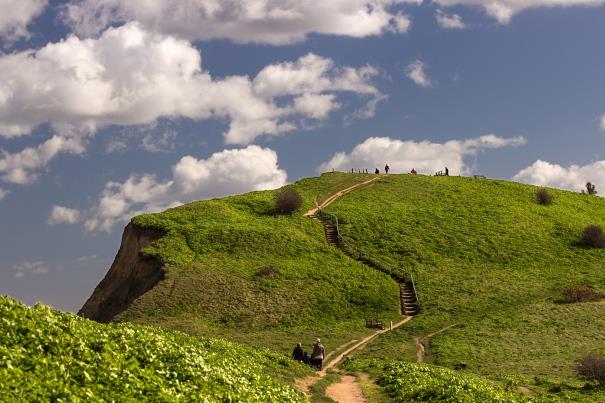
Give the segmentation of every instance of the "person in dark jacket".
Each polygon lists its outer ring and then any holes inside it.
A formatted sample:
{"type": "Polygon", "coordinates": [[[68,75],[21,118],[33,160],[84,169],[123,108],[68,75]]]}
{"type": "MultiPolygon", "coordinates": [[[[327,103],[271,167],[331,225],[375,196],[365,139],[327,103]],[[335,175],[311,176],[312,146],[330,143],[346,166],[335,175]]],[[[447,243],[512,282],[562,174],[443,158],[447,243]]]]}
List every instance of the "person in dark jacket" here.
{"type": "Polygon", "coordinates": [[[304,352],[302,348],[301,343],[298,343],[296,347],[294,349],[292,354],[292,358],[293,360],[303,362],[304,358],[304,352]]]}
{"type": "Polygon", "coordinates": [[[321,343],[319,337],[313,347],[313,351],[311,355],[311,358],[312,366],[318,370],[322,370],[322,363],[324,358],[325,350],[324,346],[321,343]]]}
{"type": "Polygon", "coordinates": [[[377,167],[375,170],[375,174],[379,174],[379,170],[377,167]]]}
{"type": "Polygon", "coordinates": [[[386,174],[388,175],[390,170],[390,167],[387,165],[389,164],[386,164],[384,169],[386,174]]]}

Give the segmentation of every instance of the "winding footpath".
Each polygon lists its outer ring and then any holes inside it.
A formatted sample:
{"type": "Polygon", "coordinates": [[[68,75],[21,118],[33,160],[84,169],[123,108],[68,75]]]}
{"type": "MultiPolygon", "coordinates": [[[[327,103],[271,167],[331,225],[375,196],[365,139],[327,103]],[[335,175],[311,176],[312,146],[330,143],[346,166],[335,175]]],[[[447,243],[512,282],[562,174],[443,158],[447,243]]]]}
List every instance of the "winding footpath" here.
{"type": "MultiPolygon", "coordinates": [[[[310,387],[321,378],[326,376],[329,369],[333,369],[347,356],[356,350],[364,347],[369,343],[381,335],[397,328],[410,321],[413,317],[407,315],[406,305],[408,300],[404,300],[404,294],[407,290],[407,286],[398,281],[400,288],[402,297],[400,299],[401,304],[400,311],[405,317],[401,320],[386,329],[378,330],[359,341],[355,340],[349,342],[339,347],[332,353],[325,358],[327,362],[322,371],[318,372],[316,376],[313,376],[302,379],[296,380],[295,385],[302,392],[308,395],[310,387]],[[336,356],[328,361],[332,354],[336,356]]],[[[326,395],[337,402],[346,403],[355,403],[366,402],[360,387],[355,377],[347,375],[342,377],[340,382],[330,385],[326,390],[326,395]]],[[[330,196],[320,204],[306,212],[304,216],[321,222],[317,214],[320,210],[325,208],[339,198],[359,188],[370,184],[379,180],[381,176],[376,177],[341,190],[330,196]]],[[[329,224],[323,223],[326,233],[326,238],[330,244],[340,249],[339,245],[335,241],[335,232],[334,227],[329,224]]],[[[360,262],[373,269],[377,268],[362,261],[360,262]]]]}

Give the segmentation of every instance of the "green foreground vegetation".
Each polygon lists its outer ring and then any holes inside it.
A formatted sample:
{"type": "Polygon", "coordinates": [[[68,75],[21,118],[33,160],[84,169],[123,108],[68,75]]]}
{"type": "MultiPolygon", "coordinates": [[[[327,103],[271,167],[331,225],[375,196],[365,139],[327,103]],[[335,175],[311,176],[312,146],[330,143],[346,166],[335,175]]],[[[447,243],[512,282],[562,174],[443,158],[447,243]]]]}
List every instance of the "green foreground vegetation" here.
{"type": "Polygon", "coordinates": [[[0,402],[25,401],[202,401],[211,402],[234,401],[280,402],[289,401],[306,401],[304,396],[289,386],[273,379],[305,374],[310,371],[282,356],[265,350],[261,351],[223,340],[201,339],[157,328],[128,324],[99,324],[71,314],[61,313],[42,305],[29,308],[9,298],[0,297],[0,402]]]}

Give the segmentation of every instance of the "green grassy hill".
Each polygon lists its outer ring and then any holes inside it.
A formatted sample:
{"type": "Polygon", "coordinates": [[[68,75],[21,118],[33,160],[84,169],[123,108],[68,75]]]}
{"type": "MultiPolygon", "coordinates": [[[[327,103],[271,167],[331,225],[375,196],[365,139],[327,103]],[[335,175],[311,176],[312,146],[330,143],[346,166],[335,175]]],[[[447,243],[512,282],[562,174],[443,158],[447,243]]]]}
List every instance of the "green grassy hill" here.
{"type": "Polygon", "coordinates": [[[42,305],[29,308],[9,298],[0,295],[0,402],[35,401],[202,401],[213,402],[236,401],[276,402],[291,401],[306,401],[304,396],[285,384],[274,379],[308,373],[306,369],[282,356],[266,351],[261,351],[223,340],[200,339],[176,332],[130,324],[99,324],[71,314],[61,313],[42,305]]]}
{"type": "MultiPolygon", "coordinates": [[[[565,287],[587,284],[605,294],[604,250],[583,248],[576,243],[584,227],[589,224],[605,225],[605,199],[552,189],[555,203],[546,207],[535,202],[535,187],[510,182],[456,177],[427,177],[419,175],[393,175],[340,198],[327,209],[339,217],[343,234],[355,245],[415,274],[422,312],[406,325],[375,340],[356,356],[367,358],[416,360],[415,336],[427,344],[427,362],[447,367],[464,366],[466,371],[529,388],[529,393],[550,395],[569,390],[581,395],[584,384],[575,374],[576,361],[589,352],[605,349],[605,304],[599,302],[565,305],[558,302],[565,287]]],[[[376,317],[386,321],[398,318],[398,286],[392,279],[355,261],[326,243],[322,224],[302,216],[317,195],[321,199],[338,190],[367,179],[367,175],[329,173],[292,184],[304,197],[304,207],[291,217],[273,215],[273,190],[193,203],[158,214],[143,215],[132,219],[137,226],[162,230],[168,234],[145,251],[167,264],[167,277],[118,316],[117,320],[159,325],[201,336],[220,336],[288,354],[297,340],[310,344],[312,337],[321,336],[329,350],[366,333],[364,318],[376,317]]]]}
{"type": "Polygon", "coordinates": [[[145,252],[168,264],[167,278],[132,304],[130,308],[118,316],[118,320],[159,325],[197,335],[225,337],[289,354],[297,341],[309,344],[318,336],[323,337],[329,350],[367,331],[364,327],[365,317],[380,317],[386,320],[399,317],[398,286],[393,280],[351,259],[326,243],[323,226],[317,221],[302,216],[312,206],[315,196],[326,197],[337,190],[368,179],[368,175],[349,175],[336,173],[297,182],[294,186],[304,197],[304,207],[292,216],[274,215],[274,191],[254,192],[243,195],[193,203],[160,213],[135,217],[132,222],[141,227],[159,229],[168,233],[145,252]]]}

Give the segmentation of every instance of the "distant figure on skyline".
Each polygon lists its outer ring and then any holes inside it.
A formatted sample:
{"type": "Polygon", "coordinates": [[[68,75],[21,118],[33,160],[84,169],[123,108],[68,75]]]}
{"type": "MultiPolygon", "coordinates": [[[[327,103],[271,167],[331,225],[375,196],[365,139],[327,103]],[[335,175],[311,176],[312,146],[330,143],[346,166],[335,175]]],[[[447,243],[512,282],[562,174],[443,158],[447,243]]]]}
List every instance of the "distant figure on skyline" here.
{"type": "Polygon", "coordinates": [[[409,172],[412,174],[417,174],[417,170],[416,172],[415,168],[411,168],[413,169],[409,172]]]}
{"type": "Polygon", "coordinates": [[[376,168],[374,173],[377,174],[379,174],[379,170],[380,169],[376,168]]]}
{"type": "Polygon", "coordinates": [[[385,170],[385,174],[387,174],[388,176],[390,168],[388,165],[389,164],[386,164],[384,170],[385,170]]]}
{"type": "Polygon", "coordinates": [[[445,167],[445,176],[449,176],[449,171],[447,167],[445,167]]]}

